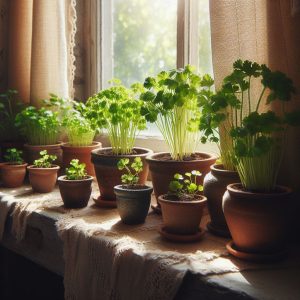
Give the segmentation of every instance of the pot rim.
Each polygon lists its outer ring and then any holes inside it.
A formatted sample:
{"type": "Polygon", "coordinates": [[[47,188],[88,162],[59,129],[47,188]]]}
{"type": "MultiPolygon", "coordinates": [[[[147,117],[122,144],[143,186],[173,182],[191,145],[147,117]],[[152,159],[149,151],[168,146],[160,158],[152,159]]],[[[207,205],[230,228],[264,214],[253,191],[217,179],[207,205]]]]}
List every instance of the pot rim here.
{"type": "Polygon", "coordinates": [[[242,184],[240,183],[232,183],[227,186],[228,193],[237,194],[241,196],[249,197],[257,196],[261,196],[270,198],[279,197],[286,195],[288,195],[292,193],[292,189],[288,187],[280,185],[278,185],[274,186],[280,190],[280,192],[265,192],[267,193],[261,192],[256,192],[241,190],[236,187],[237,186],[242,186],[242,184]]]}
{"type": "Polygon", "coordinates": [[[165,196],[169,196],[167,194],[163,194],[158,197],[158,201],[160,202],[164,202],[169,204],[180,205],[192,205],[205,203],[207,201],[207,197],[203,196],[204,195],[200,195],[198,196],[202,198],[198,200],[186,201],[175,201],[164,199],[165,196]]]}
{"type": "Polygon", "coordinates": [[[104,148],[92,150],[91,155],[97,157],[105,157],[118,159],[126,157],[131,158],[133,157],[146,156],[154,152],[150,149],[141,147],[133,147],[133,149],[143,150],[145,151],[144,153],[130,154],[111,155],[104,154],[99,152],[105,151],[109,149],[112,149],[112,147],[104,147],[104,148]]]}
{"type": "Polygon", "coordinates": [[[12,164],[8,162],[4,162],[0,164],[0,168],[6,168],[6,169],[11,167],[12,168],[21,168],[25,167],[25,169],[28,165],[29,164],[25,162],[21,164],[12,164]]]}
{"type": "Polygon", "coordinates": [[[58,147],[62,147],[60,146],[64,143],[60,142],[55,143],[57,144],[40,145],[33,145],[26,143],[24,145],[25,149],[26,147],[29,148],[37,148],[48,147],[52,147],[54,148],[58,147]]]}
{"type": "Polygon", "coordinates": [[[223,164],[221,163],[217,164],[214,164],[210,166],[211,172],[214,172],[220,174],[231,176],[238,176],[238,172],[236,171],[228,170],[223,168],[223,164]]]}
{"type": "Polygon", "coordinates": [[[160,160],[155,158],[156,156],[166,154],[170,154],[170,152],[159,152],[151,154],[146,157],[146,161],[149,162],[156,162],[169,164],[182,163],[194,163],[198,161],[205,162],[209,162],[217,159],[217,155],[215,155],[211,153],[205,152],[201,152],[197,151],[193,153],[204,154],[202,155],[207,156],[207,158],[202,159],[188,160],[184,161],[186,160],[160,160]]]}
{"type": "Polygon", "coordinates": [[[124,184],[121,184],[119,185],[114,186],[114,191],[119,191],[131,193],[139,193],[151,191],[151,192],[153,191],[153,187],[151,187],[147,185],[141,185],[146,188],[139,189],[135,189],[123,188],[124,184]]]}
{"type": "Polygon", "coordinates": [[[27,169],[30,170],[36,170],[40,171],[44,170],[46,171],[57,170],[61,169],[59,168],[61,167],[55,164],[51,164],[52,167],[50,168],[38,168],[33,165],[31,165],[27,166],[27,169]]]}
{"type": "Polygon", "coordinates": [[[97,146],[101,147],[102,145],[102,143],[101,142],[93,141],[91,145],[83,146],[71,146],[69,142],[62,143],[61,146],[64,149],[65,148],[69,149],[74,148],[92,148],[92,149],[97,146]]]}
{"type": "Polygon", "coordinates": [[[65,179],[66,177],[66,175],[61,175],[63,176],[59,176],[57,179],[58,181],[68,183],[68,182],[71,183],[79,183],[84,182],[91,181],[95,178],[93,176],[89,175],[86,176],[89,177],[84,179],[78,180],[71,180],[65,179]]]}

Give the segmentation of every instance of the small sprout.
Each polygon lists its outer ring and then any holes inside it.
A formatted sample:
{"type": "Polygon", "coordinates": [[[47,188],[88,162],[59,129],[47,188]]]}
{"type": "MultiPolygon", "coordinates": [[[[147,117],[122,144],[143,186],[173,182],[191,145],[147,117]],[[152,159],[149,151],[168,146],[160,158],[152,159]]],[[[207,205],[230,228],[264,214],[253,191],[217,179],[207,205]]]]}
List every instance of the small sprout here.
{"type": "Polygon", "coordinates": [[[66,168],[66,178],[69,180],[80,180],[85,179],[87,175],[85,167],[87,166],[83,163],[79,163],[79,160],[77,159],[73,159],[70,163],[70,167],[68,168],[66,168]]]}
{"type": "Polygon", "coordinates": [[[22,155],[22,151],[15,148],[11,148],[6,151],[6,155],[4,157],[7,162],[11,164],[22,164],[23,162],[23,160],[21,156],[22,155]]]}
{"type": "Polygon", "coordinates": [[[57,158],[57,156],[55,155],[49,155],[47,152],[47,150],[42,150],[44,151],[40,151],[40,158],[34,161],[33,165],[38,168],[51,168],[52,164],[57,158]]]}
{"type": "Polygon", "coordinates": [[[138,183],[139,179],[138,173],[139,174],[143,169],[143,165],[142,161],[140,157],[136,157],[132,163],[129,168],[130,161],[128,158],[124,158],[119,160],[117,165],[119,170],[124,170],[127,172],[121,176],[121,179],[122,183],[130,185],[134,185],[138,183]]]}

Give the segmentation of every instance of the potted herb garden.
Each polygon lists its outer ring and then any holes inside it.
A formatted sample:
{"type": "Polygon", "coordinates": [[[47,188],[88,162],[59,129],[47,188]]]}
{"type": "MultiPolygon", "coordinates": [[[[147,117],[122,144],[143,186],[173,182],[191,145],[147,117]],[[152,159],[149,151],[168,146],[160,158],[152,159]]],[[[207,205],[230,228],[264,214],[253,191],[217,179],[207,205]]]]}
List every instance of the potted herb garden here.
{"type": "MultiPolygon", "coordinates": [[[[192,67],[188,65],[183,69],[160,72],[156,77],[147,77],[144,83],[145,92],[141,93],[140,99],[144,102],[140,112],[145,116],[146,120],[156,124],[166,142],[169,149],[169,153],[157,153],[152,155],[147,158],[152,178],[153,186],[156,197],[167,192],[168,183],[172,180],[174,173],[182,173],[189,172],[195,169],[200,170],[203,176],[207,174],[211,165],[215,162],[216,158],[212,154],[197,152],[195,147],[199,144],[200,138],[200,134],[198,128],[199,119],[201,115],[198,100],[201,94],[209,91],[212,85],[213,81],[206,76],[201,77],[194,73],[192,67]]],[[[199,183],[202,183],[203,178],[199,178],[199,183]]]]}
{"type": "Polygon", "coordinates": [[[40,151],[40,158],[34,161],[33,165],[28,166],[27,169],[29,173],[29,180],[33,190],[39,193],[47,193],[51,192],[54,188],[56,183],[58,170],[61,168],[58,166],[53,164],[57,157],[54,155],[49,155],[46,150],[40,151]]]}
{"type": "Polygon", "coordinates": [[[20,129],[27,142],[24,146],[25,154],[25,159],[29,164],[33,164],[34,160],[39,159],[40,151],[47,150],[48,154],[58,156],[54,164],[61,165],[62,157],[61,143],[58,142],[59,138],[60,128],[60,122],[58,118],[58,113],[44,108],[39,109],[32,106],[29,106],[16,115],[16,124],[20,129]]]}
{"type": "Polygon", "coordinates": [[[87,175],[95,175],[94,167],[91,161],[91,151],[102,147],[100,142],[93,141],[95,136],[96,130],[91,121],[86,117],[87,111],[86,106],[81,102],[74,102],[74,106],[72,110],[65,116],[63,121],[63,125],[65,129],[68,140],[68,142],[62,144],[63,156],[63,165],[65,169],[69,164],[72,159],[77,159],[86,165],[87,175]]]}
{"type": "Polygon", "coordinates": [[[152,189],[153,188],[146,185],[138,184],[139,179],[138,175],[143,169],[143,165],[142,161],[140,157],[135,157],[134,161],[130,164],[129,158],[124,158],[118,161],[118,169],[121,171],[126,170],[126,174],[122,174],[121,178],[122,184],[114,187],[114,191],[116,195],[117,201],[117,208],[121,218],[122,222],[126,224],[137,224],[144,223],[146,217],[150,206],[152,189]]]}
{"type": "Polygon", "coordinates": [[[164,225],[159,232],[168,239],[180,242],[187,242],[196,241],[202,238],[204,230],[199,228],[204,208],[206,204],[206,197],[200,194],[203,189],[202,185],[197,185],[197,180],[202,174],[198,171],[193,170],[192,172],[188,172],[183,175],[176,173],[169,185],[169,194],[159,195],[158,200],[161,206],[163,221],[164,225]]]}
{"type": "Polygon", "coordinates": [[[135,98],[135,90],[126,88],[121,85],[116,85],[100,92],[92,97],[87,101],[88,117],[99,126],[97,128],[103,128],[107,133],[111,145],[112,146],[92,151],[92,158],[101,195],[95,202],[99,205],[112,207],[116,207],[116,198],[114,192],[114,186],[121,184],[120,178],[122,173],[117,167],[118,161],[122,158],[134,159],[136,157],[141,157],[143,164],[143,170],[139,174],[139,184],[144,184],[147,178],[148,170],[148,166],[145,160],[146,156],[153,152],[148,149],[134,147],[136,136],[140,130],[145,129],[145,118],[140,113],[141,101],[135,98]]]}
{"type": "Polygon", "coordinates": [[[293,82],[284,73],[277,71],[273,72],[268,67],[247,61],[238,60],[234,64],[234,71],[224,79],[223,92],[225,96],[222,101],[226,101],[226,105],[232,109],[234,118],[229,132],[233,141],[233,150],[236,168],[242,183],[233,183],[228,186],[223,198],[223,208],[225,216],[233,241],[226,246],[229,252],[238,257],[250,260],[265,261],[279,258],[283,253],[288,209],[291,190],[287,187],[280,186],[276,184],[284,147],[288,125],[299,125],[299,112],[285,112],[285,103],[291,99],[294,92],[293,82]],[[282,112],[278,114],[265,108],[274,101],[281,102],[282,112]],[[261,94],[256,98],[252,88],[257,80],[261,85],[261,94]],[[235,116],[240,116],[241,123],[237,124],[235,116]]]}
{"type": "Polygon", "coordinates": [[[74,159],[70,162],[70,166],[66,170],[66,175],[58,177],[58,183],[61,196],[63,201],[66,208],[81,208],[86,207],[90,198],[92,190],[92,185],[93,177],[87,174],[85,168],[85,163],[80,163],[78,159],[74,159]]]}
{"type": "Polygon", "coordinates": [[[20,187],[23,183],[26,173],[26,171],[27,163],[24,162],[21,156],[22,155],[22,151],[18,150],[15,148],[12,148],[8,149],[5,156],[4,155],[5,161],[5,162],[0,165],[1,178],[3,183],[5,187],[12,188],[20,187]]]}

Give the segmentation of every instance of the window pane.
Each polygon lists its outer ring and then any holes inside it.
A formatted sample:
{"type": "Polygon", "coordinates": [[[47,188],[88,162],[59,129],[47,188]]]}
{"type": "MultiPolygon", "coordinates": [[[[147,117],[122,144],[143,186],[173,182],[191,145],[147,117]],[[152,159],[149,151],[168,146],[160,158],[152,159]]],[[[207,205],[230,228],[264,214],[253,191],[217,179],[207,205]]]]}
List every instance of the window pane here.
{"type": "Polygon", "coordinates": [[[206,73],[207,73],[213,76],[212,60],[211,45],[211,37],[210,24],[209,5],[209,1],[205,0],[198,0],[199,2],[199,70],[201,74],[206,73]]]}
{"type": "Polygon", "coordinates": [[[113,3],[113,33],[114,62],[113,71],[114,77],[121,79],[124,85],[128,86],[137,81],[143,81],[146,76],[154,75],[162,70],[171,69],[176,67],[176,34],[177,12],[177,0],[114,0],[113,3]]]}

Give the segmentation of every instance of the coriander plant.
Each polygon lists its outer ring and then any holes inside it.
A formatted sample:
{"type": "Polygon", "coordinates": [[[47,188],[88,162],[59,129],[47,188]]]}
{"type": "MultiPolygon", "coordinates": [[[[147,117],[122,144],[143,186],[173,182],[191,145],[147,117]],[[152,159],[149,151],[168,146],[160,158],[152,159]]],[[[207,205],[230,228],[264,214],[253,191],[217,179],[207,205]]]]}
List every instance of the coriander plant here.
{"type": "Polygon", "coordinates": [[[135,158],[131,165],[129,166],[130,161],[128,158],[124,158],[119,160],[117,165],[119,170],[123,170],[125,169],[127,173],[122,175],[121,178],[122,183],[127,184],[130,186],[136,185],[137,184],[139,180],[139,176],[138,175],[143,169],[143,165],[142,161],[140,157],[135,157],[135,158]]]}
{"type": "Polygon", "coordinates": [[[145,79],[144,85],[144,89],[139,98],[144,102],[140,112],[150,123],[155,123],[162,134],[169,148],[172,159],[177,160],[182,160],[194,153],[199,140],[198,124],[200,117],[200,112],[198,100],[201,94],[209,91],[213,85],[213,81],[209,75],[200,76],[195,73],[189,64],[183,69],[173,70],[160,72],[156,77],[149,77],[145,79]]]}
{"type": "Polygon", "coordinates": [[[206,137],[211,140],[216,138],[215,132],[217,127],[224,122],[229,122],[225,133],[231,136],[234,157],[233,158],[242,183],[245,189],[252,191],[269,192],[274,190],[280,165],[282,159],[283,149],[286,138],[287,128],[290,125],[299,125],[300,121],[300,111],[285,112],[285,103],[290,101],[295,90],[291,79],[287,77],[284,73],[277,71],[272,71],[265,65],[260,65],[254,62],[238,60],[233,65],[233,72],[224,79],[224,83],[222,88],[212,100],[212,105],[215,109],[210,111],[203,123],[199,127],[208,129],[206,137]],[[265,110],[274,100],[281,103],[281,113],[276,113],[270,110],[265,110]],[[261,85],[261,93],[256,97],[252,86],[257,82],[261,85]]]}
{"type": "Polygon", "coordinates": [[[17,148],[11,148],[6,151],[6,155],[4,157],[5,161],[11,164],[15,164],[19,165],[24,163],[23,162],[22,156],[21,158],[23,152],[20,150],[15,149],[17,148]]]}
{"type": "Polygon", "coordinates": [[[57,156],[55,155],[49,155],[47,152],[47,150],[42,150],[44,151],[40,151],[40,155],[41,157],[39,159],[35,160],[34,161],[33,165],[37,168],[50,168],[52,167],[52,163],[57,159],[57,156]]]}
{"type": "Polygon", "coordinates": [[[87,115],[93,124],[96,124],[99,129],[103,128],[106,129],[111,145],[112,151],[115,155],[132,153],[136,137],[139,131],[145,129],[146,122],[144,117],[140,115],[141,101],[135,98],[135,90],[126,88],[119,83],[117,85],[101,91],[88,99],[86,106],[88,111],[87,115]]]}
{"type": "Polygon", "coordinates": [[[87,177],[86,168],[85,170],[86,165],[83,163],[79,163],[79,160],[77,159],[72,159],[70,163],[70,167],[68,168],[66,168],[66,179],[69,180],[81,180],[86,178],[87,177]]]}
{"type": "Polygon", "coordinates": [[[202,174],[198,171],[194,170],[191,172],[185,173],[185,175],[184,176],[180,174],[176,173],[174,176],[174,179],[170,182],[169,186],[169,190],[170,194],[175,194],[179,200],[183,201],[188,200],[195,200],[199,194],[199,193],[203,191],[203,186],[197,184],[197,178],[201,176],[202,174]]]}

